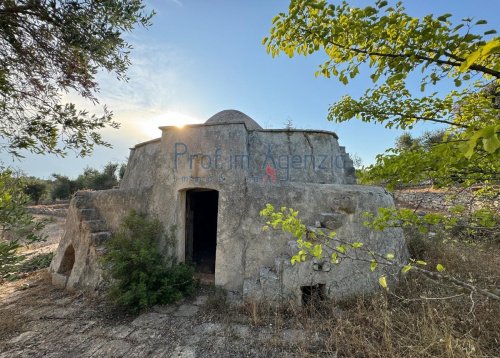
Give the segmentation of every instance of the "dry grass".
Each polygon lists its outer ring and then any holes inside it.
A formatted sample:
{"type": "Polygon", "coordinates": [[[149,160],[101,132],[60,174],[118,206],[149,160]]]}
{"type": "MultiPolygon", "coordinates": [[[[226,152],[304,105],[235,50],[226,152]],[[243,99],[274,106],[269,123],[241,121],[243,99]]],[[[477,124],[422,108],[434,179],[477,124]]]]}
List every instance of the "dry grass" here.
{"type": "MultiPolygon", "coordinates": [[[[320,302],[310,307],[298,307],[289,303],[274,308],[264,303],[248,302],[241,308],[255,326],[272,327],[277,337],[285,329],[297,329],[303,331],[303,335],[290,343],[279,339],[272,339],[267,343],[282,350],[283,354],[298,353],[302,356],[373,357],[500,357],[500,302],[490,300],[479,295],[462,292],[446,284],[436,282],[411,273],[402,278],[397,287],[391,287],[389,292],[380,292],[371,296],[341,301],[320,302]]],[[[485,249],[477,246],[441,244],[432,243],[428,245],[429,251],[420,253],[430,262],[442,262],[449,273],[482,287],[494,288],[500,281],[499,249],[485,249]]]]}

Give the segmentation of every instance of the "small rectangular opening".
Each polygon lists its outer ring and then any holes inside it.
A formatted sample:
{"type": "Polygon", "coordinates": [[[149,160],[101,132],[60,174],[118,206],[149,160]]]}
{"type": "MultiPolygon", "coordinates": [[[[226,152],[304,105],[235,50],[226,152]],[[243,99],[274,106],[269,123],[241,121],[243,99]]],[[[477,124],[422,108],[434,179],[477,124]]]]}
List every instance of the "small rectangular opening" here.
{"type": "Polygon", "coordinates": [[[303,306],[315,305],[320,302],[325,300],[326,296],[326,288],[325,284],[315,284],[317,285],[305,286],[301,286],[301,301],[303,306]]]}

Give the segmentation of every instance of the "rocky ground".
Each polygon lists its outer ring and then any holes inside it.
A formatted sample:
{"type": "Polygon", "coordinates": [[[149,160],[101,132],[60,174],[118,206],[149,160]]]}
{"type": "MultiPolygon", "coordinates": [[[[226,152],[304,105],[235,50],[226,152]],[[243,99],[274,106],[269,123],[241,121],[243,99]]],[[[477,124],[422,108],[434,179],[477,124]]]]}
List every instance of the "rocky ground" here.
{"type": "Polygon", "coordinates": [[[159,306],[138,315],[131,315],[119,311],[104,300],[77,293],[70,293],[51,287],[47,273],[40,271],[27,278],[3,285],[0,290],[0,357],[215,357],[252,357],[295,356],[293,344],[305,338],[299,329],[276,329],[272,327],[252,326],[250,317],[233,308],[222,307],[220,302],[214,301],[220,296],[211,287],[201,287],[197,295],[173,305],[159,306]]]}

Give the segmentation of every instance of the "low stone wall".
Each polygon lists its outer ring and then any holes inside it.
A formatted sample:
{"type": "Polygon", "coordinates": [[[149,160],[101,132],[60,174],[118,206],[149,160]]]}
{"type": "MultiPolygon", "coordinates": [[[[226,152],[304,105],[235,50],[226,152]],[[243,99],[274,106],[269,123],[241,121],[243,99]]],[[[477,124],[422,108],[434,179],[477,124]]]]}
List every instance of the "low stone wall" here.
{"type": "MultiPolygon", "coordinates": [[[[444,211],[449,211],[453,206],[462,205],[468,210],[474,211],[486,206],[485,202],[474,196],[473,189],[461,190],[438,190],[430,188],[425,188],[423,189],[415,189],[395,190],[393,193],[394,198],[398,206],[423,209],[423,210],[444,211]]],[[[487,204],[496,210],[500,210],[500,202],[497,200],[487,204]]]]}
{"type": "Polygon", "coordinates": [[[62,204],[44,205],[30,206],[27,208],[28,212],[33,215],[39,215],[50,216],[55,217],[66,218],[68,211],[69,206],[69,202],[62,204]]]}

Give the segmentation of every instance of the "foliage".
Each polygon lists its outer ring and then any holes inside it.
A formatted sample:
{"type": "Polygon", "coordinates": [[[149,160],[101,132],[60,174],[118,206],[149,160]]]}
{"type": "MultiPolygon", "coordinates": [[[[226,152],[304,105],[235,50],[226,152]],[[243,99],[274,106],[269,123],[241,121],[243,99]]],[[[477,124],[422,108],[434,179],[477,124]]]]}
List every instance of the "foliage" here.
{"type": "Polygon", "coordinates": [[[159,248],[161,244],[169,241],[168,235],[165,234],[159,221],[148,219],[144,216],[132,211],[123,221],[121,228],[107,243],[107,250],[104,256],[104,267],[111,280],[109,295],[115,302],[132,310],[139,310],[155,304],[164,304],[173,302],[193,292],[195,285],[193,278],[194,268],[188,265],[175,263],[173,257],[164,257],[161,253],[159,248]]]}
{"type": "Polygon", "coordinates": [[[34,221],[32,216],[26,211],[26,206],[29,201],[29,197],[24,192],[22,182],[17,178],[15,178],[10,170],[4,170],[0,172],[0,280],[2,280],[15,270],[16,265],[24,260],[24,256],[16,253],[21,246],[21,240],[28,243],[39,241],[44,238],[37,234],[44,226],[44,221],[34,221]]]}
{"type": "Polygon", "coordinates": [[[52,184],[51,197],[52,200],[61,199],[69,199],[73,193],[75,193],[78,189],[76,182],[70,179],[66,176],[61,175],[57,174],[52,174],[54,180],[52,184]]]}
{"type": "MultiPolygon", "coordinates": [[[[277,212],[271,204],[266,204],[265,208],[259,214],[267,219],[264,230],[275,229],[280,229],[284,232],[291,234],[295,239],[299,250],[291,259],[291,264],[300,263],[312,258],[319,260],[327,260],[336,265],[347,259],[352,260],[366,262],[369,269],[373,272],[381,266],[398,268],[404,274],[411,270],[433,279],[444,280],[471,292],[477,292],[493,299],[500,300],[500,296],[494,293],[448,275],[444,274],[445,268],[441,263],[437,263],[434,270],[425,268],[428,264],[426,261],[410,258],[409,263],[404,263],[397,260],[393,252],[378,252],[360,242],[352,242],[343,238],[339,238],[334,231],[319,228],[312,231],[307,228],[298,217],[299,213],[291,208],[283,207],[277,212]],[[357,255],[356,251],[364,253],[364,255],[357,255]]],[[[448,219],[438,214],[430,214],[420,217],[409,210],[402,211],[391,208],[380,208],[377,215],[366,215],[368,219],[364,224],[369,228],[381,231],[388,227],[399,226],[404,227],[408,226],[419,227],[423,233],[429,226],[434,226],[439,224],[448,225],[448,219]]],[[[384,289],[388,289],[387,281],[385,276],[381,276],[378,281],[384,289]]],[[[450,222],[453,224],[453,217],[450,222]]]]}
{"type": "Polygon", "coordinates": [[[83,173],[78,176],[77,179],[73,180],[65,176],[57,174],[52,175],[55,179],[52,185],[51,196],[52,200],[59,199],[69,199],[76,191],[85,189],[94,190],[103,190],[115,188],[119,183],[116,174],[119,165],[111,162],[106,164],[104,168],[100,171],[94,168],[88,167],[84,169],[83,173]]]}
{"type": "Polygon", "coordinates": [[[467,159],[460,151],[459,147],[461,142],[445,140],[446,136],[443,131],[425,132],[421,137],[414,138],[408,133],[404,134],[396,140],[396,148],[387,150],[384,154],[378,155],[375,164],[366,168],[361,182],[365,184],[385,184],[391,189],[400,185],[418,185],[422,183],[430,183],[437,187],[444,187],[457,185],[466,187],[481,184],[485,187],[496,188],[489,183],[495,183],[500,179],[498,175],[500,171],[500,156],[496,155],[490,156],[480,151],[476,151],[467,159]]]}
{"type": "Polygon", "coordinates": [[[118,181],[116,176],[116,172],[118,168],[118,164],[114,163],[107,163],[101,173],[95,169],[88,167],[84,170],[83,174],[79,175],[76,181],[76,187],[79,189],[84,189],[101,190],[110,189],[118,185],[118,181]]]}
{"type": "Polygon", "coordinates": [[[64,103],[63,95],[71,91],[95,103],[99,102],[95,96],[99,88],[95,77],[102,69],[113,73],[121,80],[126,79],[125,72],[130,63],[128,55],[131,47],[124,39],[124,33],[131,31],[138,25],[149,26],[152,14],[145,13],[143,0],[74,1],[52,0],[43,1],[21,0],[0,1],[0,118],[0,136],[4,141],[3,148],[14,155],[20,156],[22,149],[37,153],[53,153],[64,156],[70,149],[82,156],[90,154],[95,145],[108,145],[97,131],[106,127],[118,128],[118,124],[112,121],[112,113],[104,107],[102,115],[91,115],[85,110],[80,110],[72,103],[64,103]]]}
{"type": "Polygon", "coordinates": [[[127,164],[123,163],[122,163],[119,168],[118,176],[120,181],[122,180],[125,174],[127,166],[127,164]]]}
{"type": "Polygon", "coordinates": [[[47,189],[47,183],[41,180],[30,178],[25,185],[24,190],[25,194],[27,194],[35,204],[37,206],[39,202],[42,197],[45,193],[47,189]]]}
{"type": "Polygon", "coordinates": [[[49,267],[51,262],[54,255],[53,251],[48,253],[40,254],[27,259],[21,264],[19,268],[19,272],[23,273],[27,273],[41,269],[49,267]]]}
{"type": "MultiPolygon", "coordinates": [[[[379,122],[390,128],[410,129],[418,122],[432,122],[449,126],[442,142],[426,152],[422,149],[411,151],[397,170],[407,180],[414,174],[421,178],[425,176],[430,166],[438,159],[439,163],[436,176],[448,176],[445,166],[449,167],[465,180],[485,180],[498,179],[498,160],[500,149],[499,101],[500,69],[499,59],[500,55],[499,38],[490,38],[497,31],[491,30],[479,33],[479,28],[487,23],[483,19],[475,22],[470,18],[464,19],[459,24],[452,24],[452,14],[445,14],[440,16],[428,15],[422,18],[415,18],[407,14],[401,2],[389,7],[387,1],[377,0],[376,5],[363,8],[350,6],[345,0],[338,5],[329,4],[324,0],[292,0],[287,13],[282,13],[274,18],[270,36],[262,41],[273,56],[284,53],[290,57],[323,51],[327,58],[315,75],[338,78],[344,85],[364,71],[368,71],[374,84],[357,100],[347,95],[330,107],[328,119],[338,122],[345,122],[355,117],[365,122],[379,122]],[[450,80],[457,88],[444,96],[428,89],[450,80]],[[422,96],[415,96],[408,88],[407,79],[419,77],[422,96]]],[[[387,155],[379,157],[379,161],[392,160],[394,154],[390,151],[387,155]]]]}

